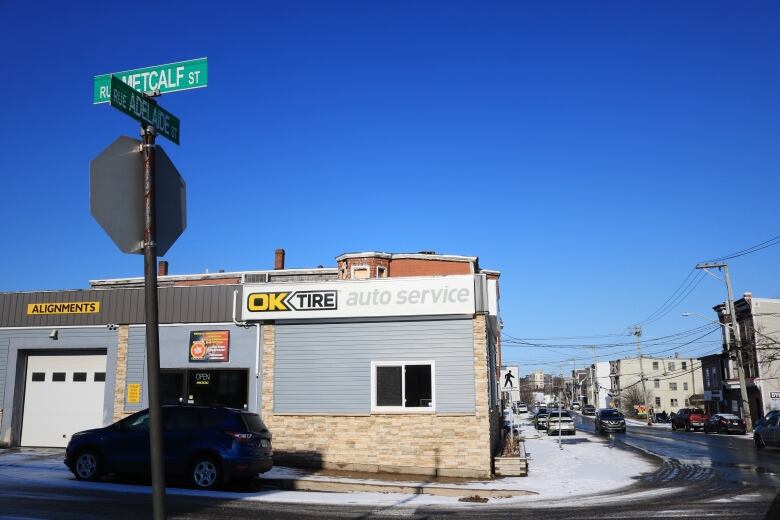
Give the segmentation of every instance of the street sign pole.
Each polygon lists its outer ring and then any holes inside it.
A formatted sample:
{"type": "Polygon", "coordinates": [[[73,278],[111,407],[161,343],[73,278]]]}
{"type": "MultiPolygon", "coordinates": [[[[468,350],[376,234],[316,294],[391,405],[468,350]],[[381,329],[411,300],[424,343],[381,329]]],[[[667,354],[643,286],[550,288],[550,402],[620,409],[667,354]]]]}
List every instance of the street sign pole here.
{"type": "Polygon", "coordinates": [[[141,123],[141,134],[143,141],[144,169],[143,175],[144,197],[144,231],[145,315],[147,358],[150,448],[153,501],[153,519],[162,520],[166,519],[165,502],[165,490],[164,449],[162,433],[162,414],[159,391],[160,365],[158,320],[158,300],[156,264],[157,260],[156,232],[155,183],[155,127],[141,123]]]}

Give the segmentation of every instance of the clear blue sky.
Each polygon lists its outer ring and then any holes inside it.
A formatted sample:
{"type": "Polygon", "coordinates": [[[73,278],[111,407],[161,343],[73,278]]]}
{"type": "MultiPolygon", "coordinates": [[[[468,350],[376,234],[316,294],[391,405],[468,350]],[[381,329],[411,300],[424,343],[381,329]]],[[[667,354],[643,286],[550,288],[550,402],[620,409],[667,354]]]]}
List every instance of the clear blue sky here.
{"type": "MultiPolygon", "coordinates": [[[[696,262],[724,255],[780,234],[780,181],[780,6],[769,2],[160,2],[145,11],[146,3],[0,1],[3,122],[2,207],[4,238],[0,263],[0,291],[87,287],[89,279],[142,275],[142,257],[122,254],[89,215],[88,162],[119,135],[137,136],[137,124],[110,106],[91,104],[92,78],[97,74],[206,56],[209,60],[209,88],[163,96],[160,104],[182,119],[181,147],[160,140],[188,182],[189,228],[167,255],[173,273],[271,268],[274,248],[286,248],[288,267],[332,266],[339,253],[364,250],[407,252],[423,250],[478,256],[482,267],[500,270],[505,333],[518,338],[618,334],[647,317],[671,295],[696,262]]],[[[780,246],[730,260],[736,294],[751,290],[755,296],[780,297],[780,246]]],[[[679,314],[685,309],[709,315],[726,292],[717,280],[707,277],[676,309],[645,327],[645,338],[663,336],[707,324],[679,314]]],[[[578,350],[505,346],[504,359],[520,363],[523,374],[538,364],[589,354],[578,350]]],[[[683,354],[715,351],[712,343],[681,346],[683,354]]]]}

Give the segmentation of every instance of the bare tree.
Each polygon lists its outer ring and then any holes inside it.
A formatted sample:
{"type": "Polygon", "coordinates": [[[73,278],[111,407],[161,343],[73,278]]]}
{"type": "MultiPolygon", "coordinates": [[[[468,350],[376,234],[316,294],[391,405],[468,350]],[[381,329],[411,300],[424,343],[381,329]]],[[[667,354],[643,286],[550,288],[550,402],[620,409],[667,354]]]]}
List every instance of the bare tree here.
{"type": "MultiPolygon", "coordinates": [[[[619,405],[621,409],[626,416],[633,417],[637,417],[636,405],[644,405],[645,403],[643,393],[641,388],[637,383],[620,391],[619,400],[619,405]]],[[[652,392],[648,392],[648,401],[653,402],[652,392]]]]}

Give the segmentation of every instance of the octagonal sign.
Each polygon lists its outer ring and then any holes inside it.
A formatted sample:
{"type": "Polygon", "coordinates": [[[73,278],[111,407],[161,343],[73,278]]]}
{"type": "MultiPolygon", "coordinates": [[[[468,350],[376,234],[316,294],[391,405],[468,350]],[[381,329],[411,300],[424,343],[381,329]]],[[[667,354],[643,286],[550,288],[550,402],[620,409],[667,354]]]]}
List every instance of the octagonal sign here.
{"type": "MultiPolygon", "coordinates": [[[[141,141],[125,136],[121,136],[90,162],[90,213],[123,252],[128,253],[143,254],[144,211],[143,202],[143,154],[140,150],[141,141]]],[[[157,255],[163,256],[186,228],[186,184],[161,146],[157,145],[155,149],[156,229],[157,255]]]]}

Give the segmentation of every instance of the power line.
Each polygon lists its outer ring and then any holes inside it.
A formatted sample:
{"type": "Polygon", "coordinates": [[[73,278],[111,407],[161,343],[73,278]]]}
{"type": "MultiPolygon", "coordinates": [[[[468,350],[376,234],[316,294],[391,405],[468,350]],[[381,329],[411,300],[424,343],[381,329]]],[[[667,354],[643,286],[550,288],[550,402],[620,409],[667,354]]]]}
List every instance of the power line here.
{"type": "Polygon", "coordinates": [[[780,244],[780,235],[778,235],[762,242],[728,255],[705,261],[706,263],[715,262],[719,262],[743,256],[780,244]]]}

